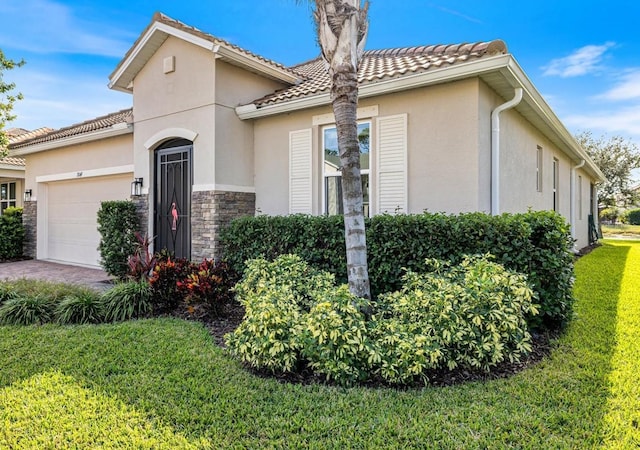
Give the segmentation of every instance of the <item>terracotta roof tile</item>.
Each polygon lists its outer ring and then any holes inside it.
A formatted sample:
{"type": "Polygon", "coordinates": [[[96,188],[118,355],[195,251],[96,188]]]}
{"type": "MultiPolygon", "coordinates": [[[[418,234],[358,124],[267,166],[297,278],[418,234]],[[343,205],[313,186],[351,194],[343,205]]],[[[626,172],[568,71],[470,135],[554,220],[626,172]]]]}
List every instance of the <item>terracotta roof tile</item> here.
{"type": "MultiPolygon", "coordinates": [[[[468,43],[452,45],[436,45],[365,51],[359,67],[358,80],[360,84],[374,83],[381,80],[395,78],[435,69],[463,63],[470,60],[507,53],[507,49],[505,44],[501,39],[488,42],[468,43]]],[[[305,97],[329,91],[330,87],[330,79],[325,67],[324,61],[320,57],[310,61],[290,68],[305,79],[298,84],[258,99],[253,103],[258,107],[285,102],[297,98],[305,97]]]]}
{"type": "Polygon", "coordinates": [[[18,168],[23,168],[25,164],[25,160],[23,158],[11,157],[6,157],[1,159],[0,160],[0,165],[5,165],[14,166],[18,168]]]}
{"type": "Polygon", "coordinates": [[[109,114],[56,130],[46,129],[50,131],[39,135],[23,138],[24,134],[10,140],[9,149],[16,149],[24,147],[58,140],[108,128],[114,125],[122,123],[128,124],[133,122],[133,113],[131,108],[109,114]]]}
{"type": "Polygon", "coordinates": [[[25,141],[50,133],[54,131],[54,129],[46,127],[42,127],[31,131],[20,128],[13,128],[6,131],[9,139],[9,146],[25,141]]]}

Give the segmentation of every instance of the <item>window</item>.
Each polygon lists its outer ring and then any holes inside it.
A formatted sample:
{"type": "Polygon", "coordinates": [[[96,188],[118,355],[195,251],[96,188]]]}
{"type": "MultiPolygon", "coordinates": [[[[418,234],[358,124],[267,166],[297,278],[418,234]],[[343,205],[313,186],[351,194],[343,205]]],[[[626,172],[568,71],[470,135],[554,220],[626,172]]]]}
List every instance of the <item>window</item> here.
{"type": "Polygon", "coordinates": [[[582,177],[580,174],[578,177],[578,193],[577,191],[578,197],[578,216],[579,220],[583,220],[583,216],[582,197],[583,199],[582,190],[582,177]]]}
{"type": "Polygon", "coordinates": [[[542,147],[538,146],[537,145],[536,164],[536,184],[537,192],[542,192],[543,180],[542,176],[543,158],[543,151],[542,147]]]}
{"type": "Polygon", "coordinates": [[[559,161],[556,157],[553,160],[553,210],[557,212],[559,211],[559,161]]]}
{"type": "MultiPolygon", "coordinates": [[[[323,128],[322,145],[324,150],[323,157],[324,213],[329,215],[342,214],[344,212],[342,199],[341,170],[337,139],[337,131],[335,126],[323,128]]],[[[360,149],[360,161],[363,195],[364,216],[370,216],[370,191],[369,186],[370,164],[370,135],[371,125],[369,121],[358,124],[358,137],[360,149]]]]}
{"type": "Polygon", "coordinates": [[[14,182],[0,184],[0,214],[9,207],[13,207],[17,206],[16,199],[16,183],[14,182]]]}

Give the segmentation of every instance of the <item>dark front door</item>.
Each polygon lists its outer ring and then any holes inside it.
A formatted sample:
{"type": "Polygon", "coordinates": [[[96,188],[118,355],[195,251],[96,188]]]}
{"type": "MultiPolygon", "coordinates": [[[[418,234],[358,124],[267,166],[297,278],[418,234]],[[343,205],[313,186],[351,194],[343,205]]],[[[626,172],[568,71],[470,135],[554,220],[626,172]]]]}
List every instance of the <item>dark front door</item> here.
{"type": "Polygon", "coordinates": [[[156,151],[155,224],[155,250],[167,249],[178,258],[190,258],[191,248],[191,198],[192,176],[191,160],[192,146],[189,141],[180,140],[167,143],[162,146],[156,151]]]}

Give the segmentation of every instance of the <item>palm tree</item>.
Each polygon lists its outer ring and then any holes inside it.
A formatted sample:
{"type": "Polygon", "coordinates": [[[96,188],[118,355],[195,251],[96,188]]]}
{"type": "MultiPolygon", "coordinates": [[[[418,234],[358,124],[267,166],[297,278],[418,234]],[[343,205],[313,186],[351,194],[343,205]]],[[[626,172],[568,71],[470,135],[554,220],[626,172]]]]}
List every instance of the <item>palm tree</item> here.
{"type": "Polygon", "coordinates": [[[360,168],[360,153],[357,126],[358,80],[358,66],[363,54],[368,28],[367,12],[369,4],[367,0],[361,5],[361,0],[315,0],[314,16],[321,52],[331,79],[331,98],[336,124],[339,153],[342,169],[341,177],[344,213],[345,238],[349,289],[356,296],[371,299],[368,271],[362,188],[360,168]]]}

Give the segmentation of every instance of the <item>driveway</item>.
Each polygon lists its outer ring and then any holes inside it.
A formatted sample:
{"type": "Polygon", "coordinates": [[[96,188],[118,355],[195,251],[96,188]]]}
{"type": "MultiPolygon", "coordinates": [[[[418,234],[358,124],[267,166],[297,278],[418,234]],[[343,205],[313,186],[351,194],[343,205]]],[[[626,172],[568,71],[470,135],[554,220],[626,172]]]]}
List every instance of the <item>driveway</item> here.
{"type": "Polygon", "coordinates": [[[25,260],[23,261],[0,263],[0,280],[25,278],[68,283],[83,285],[100,290],[105,290],[110,286],[112,278],[102,270],[98,269],[68,265],[64,264],[47,261],[33,260],[25,260]]]}

